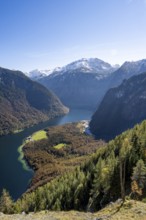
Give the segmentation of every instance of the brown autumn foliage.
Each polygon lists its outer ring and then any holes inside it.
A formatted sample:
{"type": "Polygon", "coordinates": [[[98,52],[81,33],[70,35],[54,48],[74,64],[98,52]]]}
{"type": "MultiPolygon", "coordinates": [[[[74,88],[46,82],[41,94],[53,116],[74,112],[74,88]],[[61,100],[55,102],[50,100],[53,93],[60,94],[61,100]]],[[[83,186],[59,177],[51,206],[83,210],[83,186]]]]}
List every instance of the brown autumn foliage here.
{"type": "Polygon", "coordinates": [[[97,141],[91,136],[87,135],[81,131],[79,127],[79,123],[72,123],[64,125],[51,127],[47,129],[47,133],[48,139],[44,139],[39,141],[32,141],[24,146],[24,151],[25,157],[29,165],[36,171],[30,185],[30,190],[34,190],[37,187],[44,184],[67,171],[73,170],[74,167],[80,164],[89,159],[91,154],[95,152],[99,146],[103,146],[105,144],[102,140],[97,141]],[[60,149],[55,149],[54,146],[61,143],[66,145],[60,149]]]}

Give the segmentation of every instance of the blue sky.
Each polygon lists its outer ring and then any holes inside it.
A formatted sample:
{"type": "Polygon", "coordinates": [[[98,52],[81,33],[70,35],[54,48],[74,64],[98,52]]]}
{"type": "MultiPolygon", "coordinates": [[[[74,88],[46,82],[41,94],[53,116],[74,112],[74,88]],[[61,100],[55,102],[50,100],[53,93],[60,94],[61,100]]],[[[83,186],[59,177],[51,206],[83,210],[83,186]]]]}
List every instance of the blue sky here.
{"type": "Polygon", "coordinates": [[[48,69],[67,64],[75,60],[82,58],[96,57],[113,64],[119,63],[120,64],[127,60],[137,60],[146,58],[146,0],[0,0],[0,66],[12,69],[18,69],[25,72],[36,68],[43,69],[48,69]]]}

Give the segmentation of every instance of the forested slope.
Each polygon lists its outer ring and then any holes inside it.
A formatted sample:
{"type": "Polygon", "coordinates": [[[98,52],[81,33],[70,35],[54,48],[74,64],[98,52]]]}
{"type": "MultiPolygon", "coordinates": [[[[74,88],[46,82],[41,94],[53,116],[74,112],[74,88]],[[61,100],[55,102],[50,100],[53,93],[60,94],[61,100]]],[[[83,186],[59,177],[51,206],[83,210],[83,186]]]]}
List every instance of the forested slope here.
{"type": "Polygon", "coordinates": [[[132,127],[137,123],[139,123],[146,119],[146,73],[144,73],[136,76],[134,76],[127,80],[123,81],[123,83],[119,86],[111,89],[107,92],[102,101],[99,107],[92,117],[90,124],[91,131],[99,138],[102,138],[111,139],[111,137],[114,137],[127,129],[131,128],[132,127]]]}
{"type": "Polygon", "coordinates": [[[27,77],[20,71],[14,71],[2,68],[0,68],[0,135],[4,135],[18,130],[28,126],[30,126],[39,122],[47,120],[53,117],[65,114],[68,110],[60,101],[56,96],[44,87],[38,83],[34,82],[27,77]]]}
{"type": "Polygon", "coordinates": [[[106,147],[101,147],[91,159],[83,165],[78,167],[73,171],[65,174],[60,177],[55,179],[31,193],[26,194],[15,203],[15,212],[27,211],[38,211],[46,209],[53,210],[73,210],[71,209],[94,211],[100,209],[110,202],[122,197],[124,201],[125,195],[129,195],[133,198],[144,198],[146,195],[146,188],[144,184],[144,181],[146,177],[146,170],[145,166],[146,160],[146,121],[143,121],[140,125],[136,125],[133,129],[127,131],[118,136],[113,140],[108,143],[106,147]]]}

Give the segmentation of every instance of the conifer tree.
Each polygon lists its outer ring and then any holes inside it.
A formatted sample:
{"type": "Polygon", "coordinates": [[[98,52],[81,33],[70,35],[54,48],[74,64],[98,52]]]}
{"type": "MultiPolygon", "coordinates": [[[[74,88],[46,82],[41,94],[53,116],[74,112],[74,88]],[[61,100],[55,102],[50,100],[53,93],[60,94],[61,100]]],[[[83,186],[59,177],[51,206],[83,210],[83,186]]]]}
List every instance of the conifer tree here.
{"type": "Polygon", "coordinates": [[[142,190],[144,187],[146,179],[146,167],[143,160],[141,158],[139,161],[138,159],[138,163],[137,161],[136,167],[133,168],[133,173],[131,178],[132,180],[131,188],[132,190],[132,194],[136,194],[140,196],[142,195],[142,190]]]}
{"type": "Polygon", "coordinates": [[[13,201],[9,193],[6,189],[3,189],[2,194],[0,198],[0,211],[4,213],[11,214],[14,212],[13,201]]]}
{"type": "Polygon", "coordinates": [[[130,152],[131,148],[131,146],[127,137],[126,139],[125,137],[124,141],[121,134],[120,138],[121,138],[120,142],[121,140],[121,147],[119,155],[119,164],[120,162],[119,166],[120,170],[119,168],[120,172],[120,181],[121,193],[121,197],[124,203],[125,199],[125,182],[126,170],[126,166],[127,158],[130,152]]]}

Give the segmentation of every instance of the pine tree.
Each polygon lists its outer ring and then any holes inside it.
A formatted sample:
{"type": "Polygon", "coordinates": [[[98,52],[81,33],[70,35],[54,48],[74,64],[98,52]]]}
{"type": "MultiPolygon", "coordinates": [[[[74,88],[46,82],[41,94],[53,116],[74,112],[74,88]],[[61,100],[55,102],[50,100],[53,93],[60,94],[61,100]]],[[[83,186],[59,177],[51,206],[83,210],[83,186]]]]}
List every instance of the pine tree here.
{"type": "Polygon", "coordinates": [[[125,183],[126,169],[126,165],[127,159],[131,149],[131,146],[129,142],[128,138],[126,138],[123,140],[122,135],[119,137],[122,138],[120,141],[121,141],[121,147],[119,155],[119,164],[120,162],[119,166],[120,170],[119,168],[120,172],[120,179],[121,193],[121,197],[124,203],[125,199],[125,183]]]}
{"type": "Polygon", "coordinates": [[[53,204],[52,210],[56,211],[60,211],[61,209],[61,203],[59,199],[57,197],[57,201],[56,199],[54,206],[53,204]]]}
{"type": "Polygon", "coordinates": [[[132,181],[131,186],[131,191],[132,191],[131,195],[133,195],[133,198],[137,198],[137,196],[141,196],[142,194],[142,189],[140,188],[139,187],[136,181],[134,181],[136,180],[132,181]]]}
{"type": "Polygon", "coordinates": [[[142,190],[144,187],[146,179],[146,167],[143,160],[141,159],[139,160],[138,161],[136,165],[137,166],[133,168],[133,173],[131,178],[132,180],[131,186],[132,192],[132,194],[136,194],[140,196],[142,195],[142,190]]]}
{"type": "Polygon", "coordinates": [[[9,193],[6,189],[3,189],[2,194],[0,198],[0,211],[4,213],[11,214],[14,212],[14,206],[13,201],[9,193]]]}

